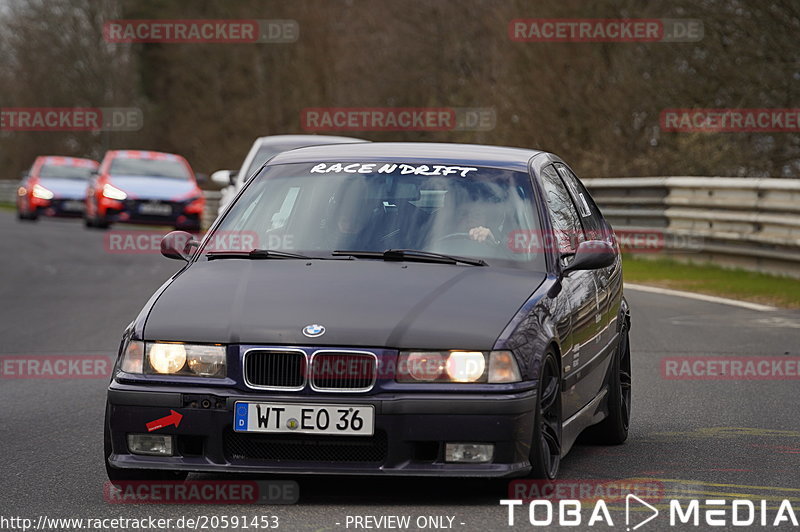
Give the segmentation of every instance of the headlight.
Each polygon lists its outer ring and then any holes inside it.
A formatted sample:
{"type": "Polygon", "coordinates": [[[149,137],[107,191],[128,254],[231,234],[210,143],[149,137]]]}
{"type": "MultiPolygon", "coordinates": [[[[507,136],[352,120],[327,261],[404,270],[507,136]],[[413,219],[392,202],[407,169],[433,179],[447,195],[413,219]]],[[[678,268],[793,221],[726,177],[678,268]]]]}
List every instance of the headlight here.
{"type": "Polygon", "coordinates": [[[477,382],[484,374],[486,366],[486,359],[484,353],[480,352],[466,352],[456,351],[451,353],[447,360],[446,371],[451,380],[455,382],[477,382]]]}
{"type": "Polygon", "coordinates": [[[158,373],[165,374],[174,374],[179,372],[186,365],[187,357],[186,349],[183,344],[173,344],[158,343],[149,345],[147,350],[150,367],[158,373]]]}
{"type": "Polygon", "coordinates": [[[174,342],[153,342],[129,341],[124,349],[120,365],[121,370],[128,373],[211,377],[222,378],[226,376],[227,363],[225,345],[199,345],[174,342]]]}
{"type": "Polygon", "coordinates": [[[196,345],[194,346],[188,346],[187,357],[187,364],[190,370],[197,375],[209,377],[225,377],[226,362],[225,347],[220,346],[196,345]]]}
{"type": "Polygon", "coordinates": [[[521,376],[515,359],[510,351],[494,351],[490,352],[472,351],[455,351],[446,351],[422,352],[418,351],[402,352],[399,356],[396,381],[408,383],[414,382],[461,383],[511,383],[521,381],[521,376]]]}
{"type": "Polygon", "coordinates": [[[55,195],[53,192],[38,184],[35,184],[33,188],[33,196],[37,198],[42,199],[48,200],[52,199],[55,195]]]}
{"type": "Polygon", "coordinates": [[[123,191],[116,187],[110,184],[105,184],[103,187],[103,196],[110,199],[117,200],[124,200],[127,198],[127,194],[123,191]]]}

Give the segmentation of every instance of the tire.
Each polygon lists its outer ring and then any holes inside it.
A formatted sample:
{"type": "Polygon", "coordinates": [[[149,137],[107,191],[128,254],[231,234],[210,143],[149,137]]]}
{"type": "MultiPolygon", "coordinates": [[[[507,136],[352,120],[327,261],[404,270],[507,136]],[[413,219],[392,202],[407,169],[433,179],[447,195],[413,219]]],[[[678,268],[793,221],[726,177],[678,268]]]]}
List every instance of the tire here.
{"type": "Polygon", "coordinates": [[[110,223],[107,221],[98,217],[86,217],[85,220],[85,225],[87,228],[102,229],[107,229],[110,227],[110,223]]]}
{"type": "Polygon", "coordinates": [[[109,462],[112,451],[111,438],[109,426],[109,407],[107,403],[104,433],[104,459],[107,476],[112,483],[118,482],[135,481],[184,481],[187,477],[189,473],[181,471],[157,470],[131,469],[121,469],[112,467],[109,462]]]}
{"type": "Polygon", "coordinates": [[[558,363],[555,356],[552,352],[547,352],[543,360],[539,378],[538,397],[531,448],[530,461],[532,467],[530,477],[544,479],[556,479],[560,464],[562,436],[562,417],[561,378],[558,363]]]}
{"type": "Polygon", "coordinates": [[[609,379],[608,416],[598,424],[589,428],[585,431],[582,439],[588,443],[607,445],[619,445],[626,441],[629,429],[631,408],[631,362],[628,327],[625,325],[622,332],[620,342],[612,364],[612,372],[609,379]]]}

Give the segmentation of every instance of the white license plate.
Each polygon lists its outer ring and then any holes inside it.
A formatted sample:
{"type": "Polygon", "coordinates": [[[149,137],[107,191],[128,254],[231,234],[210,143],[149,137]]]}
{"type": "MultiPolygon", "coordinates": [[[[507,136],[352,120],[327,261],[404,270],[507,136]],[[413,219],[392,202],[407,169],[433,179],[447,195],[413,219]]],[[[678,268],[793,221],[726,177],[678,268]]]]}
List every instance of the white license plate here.
{"type": "Polygon", "coordinates": [[[241,432],[291,433],[338,435],[354,435],[371,436],[374,432],[374,407],[370,405],[293,404],[283,403],[264,403],[236,402],[234,409],[234,431],[241,432]]]}
{"type": "Polygon", "coordinates": [[[63,203],[63,210],[68,211],[84,211],[85,206],[83,201],[74,200],[70,200],[63,203]]]}
{"type": "Polygon", "coordinates": [[[139,205],[139,213],[147,215],[169,215],[172,213],[172,209],[169,204],[159,203],[144,203],[139,205]]]}

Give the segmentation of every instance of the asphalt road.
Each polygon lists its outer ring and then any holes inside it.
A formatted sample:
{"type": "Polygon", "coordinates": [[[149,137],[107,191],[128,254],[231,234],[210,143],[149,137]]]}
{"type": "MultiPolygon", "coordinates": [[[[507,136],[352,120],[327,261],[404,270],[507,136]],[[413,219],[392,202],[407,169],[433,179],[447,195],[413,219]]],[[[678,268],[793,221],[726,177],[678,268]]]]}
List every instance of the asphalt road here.
{"type": "MultiPolygon", "coordinates": [[[[649,499],[662,513],[639,530],[703,530],[707,527],[669,526],[667,498],[705,498],[767,500],[769,509],[788,498],[800,515],[800,423],[797,380],[665,380],[660,371],[663,356],[800,356],[800,313],[787,311],[763,312],[671,296],[627,291],[633,314],[634,413],[628,443],[617,447],[577,446],[562,463],[561,479],[585,483],[600,480],[645,478],[662,488],[661,498],[649,499]]],[[[299,477],[300,501],[294,506],[121,505],[105,502],[102,432],[106,379],[5,379],[0,379],[0,530],[16,529],[1,518],[83,518],[277,515],[281,530],[359,530],[348,524],[348,516],[411,516],[411,528],[416,529],[418,516],[451,516],[453,530],[532,530],[526,505],[516,510],[514,527],[507,526],[508,511],[497,502],[508,495],[508,482],[474,480],[299,477]]],[[[35,224],[17,222],[11,212],[0,211],[0,356],[115,354],[121,333],[155,289],[180,265],[157,254],[115,254],[107,251],[107,233],[85,229],[77,220],[43,220],[35,224]]],[[[623,501],[609,501],[614,527],[598,524],[590,529],[625,530],[623,501]]],[[[633,503],[631,527],[651,513],[633,503]]],[[[587,530],[588,510],[576,530],[587,530]]],[[[776,510],[769,510],[768,524],[772,524],[776,510]]],[[[797,529],[786,525],[771,529],[797,529]]]]}

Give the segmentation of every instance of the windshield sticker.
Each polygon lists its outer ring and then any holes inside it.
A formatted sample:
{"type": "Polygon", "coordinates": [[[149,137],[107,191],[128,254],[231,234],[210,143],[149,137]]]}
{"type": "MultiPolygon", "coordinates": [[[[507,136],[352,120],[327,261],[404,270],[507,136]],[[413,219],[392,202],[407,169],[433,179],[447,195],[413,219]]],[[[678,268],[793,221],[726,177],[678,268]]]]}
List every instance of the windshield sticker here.
{"type": "Polygon", "coordinates": [[[408,174],[430,176],[458,174],[462,177],[466,177],[469,172],[477,171],[477,168],[471,167],[436,165],[431,166],[425,165],[393,164],[384,164],[378,168],[378,163],[336,163],[330,165],[326,163],[320,163],[311,168],[310,173],[360,173],[365,174],[370,173],[389,174],[399,170],[400,174],[404,175],[408,174]]]}

